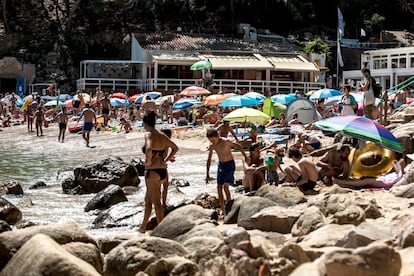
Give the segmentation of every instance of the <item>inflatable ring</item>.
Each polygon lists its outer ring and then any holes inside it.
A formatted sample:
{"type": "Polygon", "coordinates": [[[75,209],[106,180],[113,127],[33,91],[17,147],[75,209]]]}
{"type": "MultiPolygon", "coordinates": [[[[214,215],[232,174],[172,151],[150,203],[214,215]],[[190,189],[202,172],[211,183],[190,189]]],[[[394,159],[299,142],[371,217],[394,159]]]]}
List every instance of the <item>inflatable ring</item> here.
{"type": "Polygon", "coordinates": [[[27,107],[28,105],[32,103],[33,100],[29,98],[27,99],[26,99],[24,103],[21,107],[21,111],[24,111],[27,107]]]}
{"type": "Polygon", "coordinates": [[[367,142],[365,147],[363,150],[357,149],[352,151],[349,157],[351,161],[351,170],[350,177],[354,178],[369,177],[375,177],[386,174],[391,171],[393,167],[392,163],[396,157],[394,152],[390,150],[384,148],[378,147],[375,143],[371,142],[367,142]]]}

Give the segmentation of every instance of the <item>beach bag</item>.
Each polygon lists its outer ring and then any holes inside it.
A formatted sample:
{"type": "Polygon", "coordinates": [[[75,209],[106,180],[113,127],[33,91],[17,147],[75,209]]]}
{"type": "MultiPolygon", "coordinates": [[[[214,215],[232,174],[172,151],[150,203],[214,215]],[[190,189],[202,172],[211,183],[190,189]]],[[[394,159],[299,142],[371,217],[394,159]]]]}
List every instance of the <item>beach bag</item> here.
{"type": "Polygon", "coordinates": [[[380,88],[376,81],[372,76],[371,78],[371,82],[372,88],[374,95],[375,98],[379,98],[381,97],[381,93],[380,88]]]}

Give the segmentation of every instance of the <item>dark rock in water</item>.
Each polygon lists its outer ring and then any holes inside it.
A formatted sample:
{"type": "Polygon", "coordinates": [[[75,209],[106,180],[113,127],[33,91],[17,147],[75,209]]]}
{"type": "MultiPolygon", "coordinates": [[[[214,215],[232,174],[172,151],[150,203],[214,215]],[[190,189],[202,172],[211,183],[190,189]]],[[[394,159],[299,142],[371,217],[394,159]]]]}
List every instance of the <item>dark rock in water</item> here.
{"type": "Polygon", "coordinates": [[[128,186],[138,186],[140,182],[137,169],[133,164],[129,164],[123,161],[120,158],[110,157],[100,161],[92,163],[83,167],[75,168],[73,182],[69,177],[63,180],[62,184],[62,188],[65,193],[78,194],[91,193],[95,193],[103,190],[111,184],[117,185],[121,187],[128,186]]]}
{"type": "Polygon", "coordinates": [[[47,186],[45,182],[41,181],[36,182],[34,185],[33,185],[29,187],[29,189],[33,189],[44,188],[47,186]]]}
{"type": "Polygon", "coordinates": [[[20,210],[13,204],[5,199],[1,197],[0,198],[0,220],[6,221],[8,223],[12,225],[15,224],[22,219],[22,214],[20,210]]]}
{"type": "Polygon", "coordinates": [[[0,233],[8,231],[11,231],[12,229],[8,223],[6,221],[0,220],[0,233]]]}
{"type": "Polygon", "coordinates": [[[131,164],[131,165],[135,166],[136,170],[137,169],[139,177],[140,176],[144,176],[145,170],[145,163],[142,159],[136,160],[137,159],[132,159],[131,164]]]}
{"type": "Polygon", "coordinates": [[[116,185],[109,185],[109,186],[102,191],[101,191],[92,198],[87,204],[85,208],[85,212],[86,212],[97,209],[104,209],[112,205],[114,205],[120,202],[123,202],[128,200],[125,195],[121,187],[120,187],[116,185]]]}
{"type": "Polygon", "coordinates": [[[18,181],[13,179],[9,179],[9,180],[4,182],[0,187],[0,190],[3,190],[6,194],[21,195],[24,193],[21,185],[18,181]]]}
{"type": "Polygon", "coordinates": [[[34,226],[36,226],[39,224],[33,223],[35,222],[22,220],[20,221],[14,226],[18,229],[22,229],[34,226]]]}

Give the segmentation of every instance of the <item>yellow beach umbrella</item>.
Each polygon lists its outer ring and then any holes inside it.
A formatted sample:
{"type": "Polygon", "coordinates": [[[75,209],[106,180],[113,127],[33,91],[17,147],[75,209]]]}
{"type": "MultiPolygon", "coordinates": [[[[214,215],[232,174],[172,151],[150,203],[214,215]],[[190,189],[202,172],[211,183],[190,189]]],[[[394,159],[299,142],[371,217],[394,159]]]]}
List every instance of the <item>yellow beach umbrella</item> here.
{"type": "Polygon", "coordinates": [[[223,118],[224,121],[241,122],[247,122],[252,123],[256,122],[265,123],[271,120],[271,117],[268,115],[259,110],[253,108],[243,107],[235,110],[231,112],[223,118]]]}

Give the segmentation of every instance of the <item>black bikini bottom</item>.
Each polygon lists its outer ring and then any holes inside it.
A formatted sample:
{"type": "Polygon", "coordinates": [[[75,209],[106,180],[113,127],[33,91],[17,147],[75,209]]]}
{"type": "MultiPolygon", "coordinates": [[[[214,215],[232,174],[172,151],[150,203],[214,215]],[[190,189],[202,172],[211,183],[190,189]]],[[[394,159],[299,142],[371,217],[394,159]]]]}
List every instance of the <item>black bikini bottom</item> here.
{"type": "Polygon", "coordinates": [[[158,174],[159,175],[161,180],[165,179],[167,176],[167,169],[163,168],[158,168],[160,169],[148,169],[146,172],[146,178],[149,178],[149,175],[151,171],[152,171],[158,174]]]}

